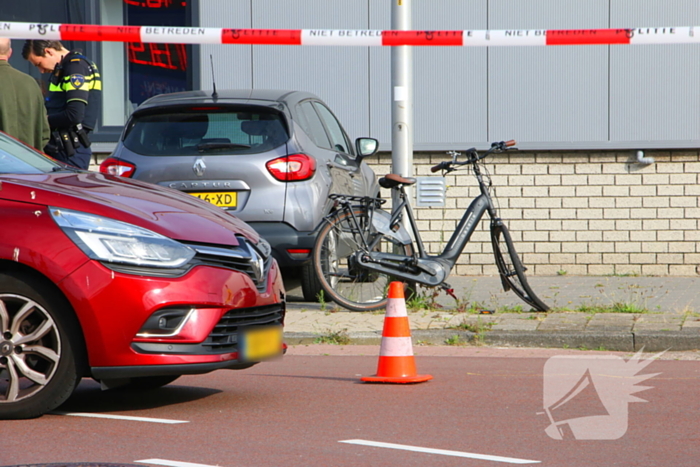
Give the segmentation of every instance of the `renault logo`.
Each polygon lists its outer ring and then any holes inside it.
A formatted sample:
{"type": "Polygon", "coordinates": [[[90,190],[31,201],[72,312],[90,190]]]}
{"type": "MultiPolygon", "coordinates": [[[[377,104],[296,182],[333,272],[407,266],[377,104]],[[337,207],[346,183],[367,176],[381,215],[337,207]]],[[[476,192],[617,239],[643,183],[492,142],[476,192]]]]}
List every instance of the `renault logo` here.
{"type": "Polygon", "coordinates": [[[193,170],[196,175],[202,177],[200,176],[204,176],[206,170],[206,166],[202,158],[197,158],[193,166],[193,170]]]}
{"type": "Polygon", "coordinates": [[[264,270],[264,261],[254,249],[252,250],[253,256],[251,263],[254,281],[258,284],[263,280],[264,270]]]}

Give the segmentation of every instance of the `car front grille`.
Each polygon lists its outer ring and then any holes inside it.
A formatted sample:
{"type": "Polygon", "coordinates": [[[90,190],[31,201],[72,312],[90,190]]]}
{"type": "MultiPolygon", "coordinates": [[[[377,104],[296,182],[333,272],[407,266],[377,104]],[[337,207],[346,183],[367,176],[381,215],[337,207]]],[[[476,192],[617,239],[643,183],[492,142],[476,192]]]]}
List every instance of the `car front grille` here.
{"type": "Polygon", "coordinates": [[[250,243],[243,236],[238,236],[239,246],[231,247],[218,245],[200,244],[181,242],[196,251],[195,256],[187,263],[177,268],[162,268],[125,264],[114,263],[106,261],[100,262],[107,268],[117,272],[134,275],[157,277],[181,277],[190,271],[193,267],[201,265],[223,268],[240,272],[249,276],[255,285],[258,291],[263,292],[267,289],[268,282],[267,278],[273,261],[269,249],[264,253],[250,243]]]}
{"type": "Polygon", "coordinates": [[[203,265],[223,268],[238,271],[247,274],[255,284],[258,291],[265,291],[267,287],[267,279],[269,271],[273,261],[273,256],[267,256],[266,258],[245,240],[239,236],[239,246],[229,248],[218,246],[187,244],[196,251],[196,254],[189,264],[194,265],[203,265]]]}
{"type": "Polygon", "coordinates": [[[200,345],[214,353],[234,351],[238,350],[238,340],[239,330],[243,327],[278,325],[283,325],[285,310],[285,302],[258,307],[231,310],[222,317],[205,341],[200,345]]]}

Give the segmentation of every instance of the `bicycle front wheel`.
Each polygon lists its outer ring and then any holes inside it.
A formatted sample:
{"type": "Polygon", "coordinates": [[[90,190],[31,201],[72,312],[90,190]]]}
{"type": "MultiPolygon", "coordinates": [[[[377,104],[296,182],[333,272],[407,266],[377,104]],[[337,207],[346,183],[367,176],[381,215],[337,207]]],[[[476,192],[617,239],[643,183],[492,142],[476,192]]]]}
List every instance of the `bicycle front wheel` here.
{"type": "Polygon", "coordinates": [[[511,290],[524,301],[538,311],[548,311],[549,307],[542,302],[535,294],[530,287],[526,278],[525,273],[526,268],[523,265],[515,249],[510,235],[506,226],[499,222],[491,224],[491,237],[495,259],[505,291],[511,290]]]}
{"type": "Polygon", "coordinates": [[[366,245],[371,245],[373,240],[378,240],[374,250],[402,255],[410,255],[411,249],[409,245],[404,245],[389,237],[373,232],[367,211],[363,209],[356,209],[352,212],[341,211],[329,219],[319,233],[315,243],[313,255],[313,264],[326,297],[341,306],[353,311],[370,311],[386,307],[388,286],[391,281],[396,280],[393,276],[368,269],[359,265],[354,259],[355,252],[362,250],[366,245]]]}

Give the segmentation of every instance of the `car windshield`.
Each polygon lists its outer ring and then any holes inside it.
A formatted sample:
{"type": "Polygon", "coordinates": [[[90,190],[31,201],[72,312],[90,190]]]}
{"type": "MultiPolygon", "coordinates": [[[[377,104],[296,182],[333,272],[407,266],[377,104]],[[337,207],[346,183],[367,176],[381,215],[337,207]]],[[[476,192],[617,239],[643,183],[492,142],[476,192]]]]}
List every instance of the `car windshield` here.
{"type": "Polygon", "coordinates": [[[136,114],[128,126],[123,145],[130,150],[139,154],[149,156],[172,156],[205,153],[209,155],[251,154],[265,152],[284,144],[289,138],[283,118],[280,114],[270,108],[230,107],[203,106],[164,112],[162,109],[156,112],[147,112],[136,114]]]}
{"type": "Polygon", "coordinates": [[[0,174],[40,174],[59,170],[65,167],[30,147],[1,132],[0,133],[0,174]]]}

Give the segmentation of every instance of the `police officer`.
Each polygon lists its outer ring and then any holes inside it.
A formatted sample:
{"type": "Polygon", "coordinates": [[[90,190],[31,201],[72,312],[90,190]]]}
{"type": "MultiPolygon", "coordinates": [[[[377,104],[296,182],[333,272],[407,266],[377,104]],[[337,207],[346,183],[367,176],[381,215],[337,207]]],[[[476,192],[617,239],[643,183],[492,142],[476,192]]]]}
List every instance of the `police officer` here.
{"type": "Polygon", "coordinates": [[[37,40],[26,40],[22,52],[23,57],[38,68],[41,73],[51,73],[46,103],[49,123],[52,133],[50,143],[43,149],[47,154],[59,160],[83,169],[88,169],[92,154],[88,133],[95,128],[100,109],[102,84],[98,67],[78,50],[69,51],[59,41],[37,40]]]}

